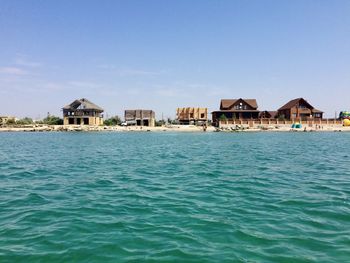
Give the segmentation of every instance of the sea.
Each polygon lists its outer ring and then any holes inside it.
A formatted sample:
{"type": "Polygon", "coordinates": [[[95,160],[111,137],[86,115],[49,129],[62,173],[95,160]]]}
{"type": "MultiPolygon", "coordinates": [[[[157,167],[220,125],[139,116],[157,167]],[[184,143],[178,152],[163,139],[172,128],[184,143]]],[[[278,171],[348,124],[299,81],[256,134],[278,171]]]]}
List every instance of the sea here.
{"type": "Polygon", "coordinates": [[[340,132],[252,132],[230,133],[123,132],[75,132],[11,133],[1,132],[0,137],[0,262],[350,262],[350,133],[340,132]]]}

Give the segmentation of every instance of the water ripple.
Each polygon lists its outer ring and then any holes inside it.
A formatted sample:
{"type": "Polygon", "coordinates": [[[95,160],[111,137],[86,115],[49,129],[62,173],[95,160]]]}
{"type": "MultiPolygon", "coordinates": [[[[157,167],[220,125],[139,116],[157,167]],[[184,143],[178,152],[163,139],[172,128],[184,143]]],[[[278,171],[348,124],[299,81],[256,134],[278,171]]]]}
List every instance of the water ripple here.
{"type": "Polygon", "coordinates": [[[344,142],[350,140],[350,133],[289,133],[189,134],[167,133],[162,134],[142,133],[0,133],[0,262],[222,262],[348,262],[350,254],[350,173],[347,160],[350,151],[344,142]]]}

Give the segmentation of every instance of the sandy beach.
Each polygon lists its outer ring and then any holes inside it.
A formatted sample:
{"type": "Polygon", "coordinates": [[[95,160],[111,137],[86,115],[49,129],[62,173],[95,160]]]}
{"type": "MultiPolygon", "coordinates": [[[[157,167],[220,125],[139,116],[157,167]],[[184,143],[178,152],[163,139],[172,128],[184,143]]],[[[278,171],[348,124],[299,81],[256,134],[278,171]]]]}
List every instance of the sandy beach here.
{"type": "MultiPolygon", "coordinates": [[[[132,126],[122,127],[124,126],[103,126],[71,125],[27,125],[23,126],[16,126],[0,127],[0,132],[204,132],[203,127],[191,125],[170,125],[158,127],[132,126]]],[[[205,132],[350,132],[350,127],[347,127],[339,125],[324,125],[320,128],[304,126],[304,127],[297,129],[292,129],[290,125],[267,126],[269,125],[253,127],[253,128],[245,126],[227,126],[218,127],[208,126],[205,132]]]]}

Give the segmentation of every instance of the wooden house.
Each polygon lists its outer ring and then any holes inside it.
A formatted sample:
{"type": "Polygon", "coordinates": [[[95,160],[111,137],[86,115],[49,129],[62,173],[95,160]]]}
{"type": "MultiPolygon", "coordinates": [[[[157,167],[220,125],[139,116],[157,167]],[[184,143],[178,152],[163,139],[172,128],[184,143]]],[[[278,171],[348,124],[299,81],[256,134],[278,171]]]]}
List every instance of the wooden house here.
{"type": "Polygon", "coordinates": [[[278,114],[278,112],[276,111],[268,111],[264,110],[266,111],[261,111],[259,114],[259,118],[264,119],[273,119],[277,118],[278,114]]]}
{"type": "Polygon", "coordinates": [[[284,118],[289,120],[292,119],[299,119],[303,120],[314,119],[322,119],[323,115],[323,112],[315,108],[303,98],[298,98],[290,101],[278,109],[278,117],[280,118],[284,118]]]}
{"type": "Polygon", "coordinates": [[[217,125],[219,122],[219,120],[246,119],[258,119],[259,115],[258,105],[256,99],[244,99],[241,98],[237,99],[222,99],[220,105],[220,110],[212,112],[212,117],[213,123],[217,125]]]}
{"type": "Polygon", "coordinates": [[[189,124],[202,124],[207,122],[208,118],[208,110],[207,108],[191,107],[184,107],[182,108],[177,108],[176,113],[176,118],[180,124],[188,125],[189,124]]]}
{"type": "Polygon", "coordinates": [[[90,101],[84,98],[73,101],[70,105],[63,107],[63,115],[64,125],[90,125],[94,126],[103,125],[103,109],[90,101]]]}
{"type": "Polygon", "coordinates": [[[154,127],[155,125],[155,112],[152,110],[147,110],[138,109],[134,110],[125,110],[125,121],[128,125],[145,126],[154,127]]]}

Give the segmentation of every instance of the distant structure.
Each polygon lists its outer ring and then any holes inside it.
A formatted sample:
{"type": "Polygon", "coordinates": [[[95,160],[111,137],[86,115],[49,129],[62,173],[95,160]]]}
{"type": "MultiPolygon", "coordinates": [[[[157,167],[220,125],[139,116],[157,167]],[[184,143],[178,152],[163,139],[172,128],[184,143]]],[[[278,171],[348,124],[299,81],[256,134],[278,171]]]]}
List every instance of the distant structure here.
{"type": "Polygon", "coordinates": [[[240,98],[238,99],[222,99],[220,105],[220,109],[221,110],[212,112],[212,115],[213,123],[217,125],[219,123],[220,119],[232,120],[233,119],[258,119],[259,116],[259,112],[257,103],[256,99],[244,99],[240,98]]]}
{"type": "Polygon", "coordinates": [[[0,116],[0,125],[3,125],[8,123],[9,122],[13,122],[13,124],[16,120],[16,118],[11,116],[0,116]]]}
{"type": "Polygon", "coordinates": [[[298,98],[290,101],[278,109],[278,117],[280,118],[284,118],[288,120],[293,119],[299,119],[303,120],[314,119],[322,119],[323,115],[323,112],[315,108],[303,98],[298,98]]]}
{"type": "Polygon", "coordinates": [[[278,114],[278,112],[276,111],[261,111],[259,114],[259,118],[266,119],[273,119],[277,118],[278,114]]]}
{"type": "Polygon", "coordinates": [[[128,125],[145,126],[154,127],[155,125],[155,112],[152,110],[147,110],[138,109],[134,110],[125,110],[125,121],[128,125]]]}
{"type": "Polygon", "coordinates": [[[182,108],[177,108],[176,115],[176,117],[179,123],[183,125],[194,124],[202,124],[207,123],[208,119],[208,109],[206,108],[185,107],[184,107],[182,108]]]}
{"type": "Polygon", "coordinates": [[[89,125],[94,126],[103,125],[103,116],[102,114],[104,110],[100,107],[88,100],[84,98],[73,101],[70,105],[63,107],[63,113],[64,125],[89,125]]]}

